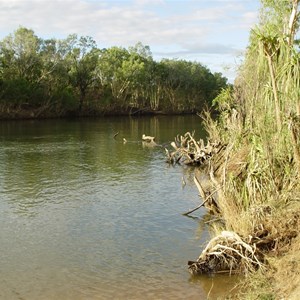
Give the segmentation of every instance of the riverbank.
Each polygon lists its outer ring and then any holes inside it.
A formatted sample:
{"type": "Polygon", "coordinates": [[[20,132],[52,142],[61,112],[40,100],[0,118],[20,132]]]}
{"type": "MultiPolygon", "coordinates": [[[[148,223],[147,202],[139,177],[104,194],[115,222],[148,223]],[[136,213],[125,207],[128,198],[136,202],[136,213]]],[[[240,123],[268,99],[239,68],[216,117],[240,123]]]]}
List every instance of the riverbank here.
{"type": "MultiPolygon", "coordinates": [[[[300,238],[298,234],[296,237],[288,240],[285,245],[279,248],[275,251],[266,252],[266,269],[253,274],[250,274],[242,286],[242,291],[240,295],[243,299],[275,299],[298,300],[300,293],[300,274],[299,270],[300,266],[300,238]]],[[[280,224],[284,219],[288,218],[289,210],[288,208],[286,211],[282,211],[281,215],[281,219],[277,220],[280,224]]],[[[294,213],[299,217],[300,209],[299,205],[297,205],[292,208],[294,213]]],[[[299,220],[298,220],[291,230],[300,231],[299,220]]]]}
{"type": "MultiPolygon", "coordinates": [[[[234,144],[227,144],[212,142],[205,144],[203,140],[198,140],[188,132],[183,136],[179,136],[171,144],[174,150],[167,152],[169,163],[186,165],[201,166],[200,170],[196,168],[194,180],[203,202],[199,206],[184,214],[187,215],[204,206],[215,216],[212,222],[212,238],[202,252],[196,261],[189,261],[189,271],[194,275],[227,273],[232,274],[246,274],[245,280],[239,286],[239,293],[235,295],[235,299],[296,299],[300,277],[298,270],[300,261],[300,206],[299,202],[300,194],[297,165],[290,163],[290,171],[294,176],[282,178],[284,182],[279,182],[279,175],[284,177],[282,173],[275,173],[274,166],[268,165],[272,172],[268,174],[266,170],[252,172],[249,160],[251,156],[250,146],[245,147],[246,143],[240,143],[244,147],[234,149],[234,144]],[[254,175],[260,177],[251,192],[249,183],[243,190],[244,182],[248,183],[254,175]],[[268,186],[272,179],[269,175],[273,177],[275,185],[268,186]],[[286,284],[286,276],[293,279],[286,284]],[[245,192],[249,193],[245,198],[245,192]],[[246,201],[251,197],[252,201],[246,201]],[[259,185],[262,181],[263,185],[259,185]]],[[[276,165],[276,171],[280,171],[276,165]]]]}
{"type": "MultiPolygon", "coordinates": [[[[245,269],[247,275],[241,292],[236,299],[298,299],[298,284],[300,280],[299,266],[300,260],[299,234],[300,230],[300,202],[299,167],[295,152],[299,147],[298,140],[293,147],[293,133],[286,133],[280,136],[276,133],[268,138],[260,135],[261,141],[257,134],[251,135],[226,135],[227,144],[224,153],[212,159],[210,173],[214,189],[219,189],[218,198],[218,208],[222,221],[221,230],[227,230],[238,234],[244,242],[250,245],[262,264],[257,270],[245,269]],[[287,157],[287,148],[281,142],[290,140],[290,158],[287,157]]],[[[227,120],[227,124],[233,127],[238,125],[231,115],[231,120],[227,120]]],[[[299,122],[291,125],[297,133],[299,129],[299,122]]],[[[216,227],[215,236],[220,233],[220,226],[216,227]]],[[[211,119],[210,130],[214,123],[211,119]]],[[[238,132],[236,127],[232,132],[238,132]]],[[[209,136],[213,136],[212,130],[209,136]]]]}
{"type": "Polygon", "coordinates": [[[225,258],[225,262],[234,262],[237,254],[242,263],[246,261],[252,263],[242,265],[242,269],[247,275],[244,286],[244,294],[237,299],[296,299],[299,294],[299,274],[300,186],[300,101],[298,94],[300,79],[299,67],[300,57],[295,41],[298,30],[299,19],[298,8],[300,0],[293,0],[285,2],[262,1],[259,24],[251,31],[249,43],[243,64],[240,68],[233,89],[223,90],[213,102],[220,113],[218,120],[213,120],[208,114],[204,117],[210,142],[224,145],[224,151],[211,159],[209,173],[213,188],[217,190],[218,218],[222,220],[215,225],[215,235],[218,236],[222,230],[229,232],[227,240],[230,244],[223,243],[216,245],[219,252],[211,251],[214,259],[225,258]],[[242,250],[235,248],[238,243],[244,245],[242,250]],[[252,264],[254,257],[256,264],[252,264]]]}
{"type": "MultiPolygon", "coordinates": [[[[255,196],[256,201],[251,203],[245,203],[245,198],[240,194],[241,184],[250,174],[249,165],[245,162],[248,155],[247,150],[234,152],[230,146],[217,143],[204,144],[203,140],[196,141],[190,133],[186,133],[171,144],[176,150],[168,153],[168,159],[170,163],[175,164],[201,165],[202,167],[196,170],[194,179],[203,203],[184,215],[189,215],[204,205],[214,217],[212,223],[212,237],[196,261],[189,261],[189,270],[193,275],[226,273],[230,274],[246,274],[245,278],[238,287],[238,292],[230,299],[298,299],[299,295],[300,272],[298,271],[300,266],[300,194],[298,173],[296,168],[296,177],[288,178],[288,187],[281,187],[272,193],[268,192],[268,199],[259,199],[258,190],[255,196]],[[286,277],[290,279],[287,283],[286,277]],[[209,148],[210,153],[206,154],[209,148]],[[189,157],[194,157],[193,161],[189,157]]],[[[267,186],[262,186],[261,189],[268,190],[267,186]]],[[[266,177],[264,181],[269,182],[266,177]]]]}
{"type": "Polygon", "coordinates": [[[259,272],[249,275],[241,285],[241,289],[240,293],[237,297],[237,299],[247,299],[245,300],[263,299],[278,300],[276,299],[294,300],[298,300],[300,293],[300,274],[299,270],[300,266],[300,239],[298,235],[295,239],[291,240],[289,245],[285,252],[278,255],[270,254],[268,257],[268,264],[267,269],[263,272],[259,272]]]}
{"type": "Polygon", "coordinates": [[[198,112],[194,110],[182,110],[178,111],[170,110],[153,110],[149,108],[139,108],[131,107],[122,109],[109,107],[100,109],[88,109],[80,111],[74,110],[70,111],[62,110],[53,110],[46,106],[44,107],[35,107],[28,105],[22,105],[19,107],[0,107],[0,120],[11,120],[42,119],[65,118],[86,118],[90,117],[117,116],[143,116],[166,115],[193,115],[198,112]]]}

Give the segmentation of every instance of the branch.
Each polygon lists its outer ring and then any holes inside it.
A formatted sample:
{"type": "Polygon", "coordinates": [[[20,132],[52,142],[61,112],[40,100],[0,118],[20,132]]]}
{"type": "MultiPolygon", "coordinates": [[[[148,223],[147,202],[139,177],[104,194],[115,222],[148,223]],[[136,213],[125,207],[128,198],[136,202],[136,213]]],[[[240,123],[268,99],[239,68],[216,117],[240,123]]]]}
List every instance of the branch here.
{"type": "MultiPolygon", "coordinates": [[[[202,203],[193,209],[187,212],[182,214],[183,215],[188,215],[197,210],[206,204],[207,201],[211,198],[214,193],[218,191],[217,189],[215,190],[208,195],[202,203]]],[[[195,182],[196,184],[196,179],[195,182]]]]}
{"type": "Polygon", "coordinates": [[[193,212],[197,210],[203,206],[204,206],[207,201],[208,201],[211,196],[210,194],[200,205],[189,211],[182,214],[183,215],[188,215],[193,212]]]}

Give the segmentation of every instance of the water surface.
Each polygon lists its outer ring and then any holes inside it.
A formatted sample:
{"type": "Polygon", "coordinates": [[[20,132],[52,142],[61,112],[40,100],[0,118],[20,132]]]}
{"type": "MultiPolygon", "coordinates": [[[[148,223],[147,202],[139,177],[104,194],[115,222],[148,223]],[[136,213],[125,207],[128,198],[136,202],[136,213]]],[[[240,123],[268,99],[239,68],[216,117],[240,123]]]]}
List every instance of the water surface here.
{"type": "Polygon", "coordinates": [[[165,163],[164,151],[162,147],[149,148],[141,143],[142,133],[155,136],[159,144],[169,143],[176,135],[195,130],[197,138],[205,137],[200,118],[195,116],[162,117],[132,118],[126,117],[83,120],[14,121],[0,122],[0,160],[1,164],[0,181],[0,299],[190,299],[206,299],[208,292],[213,298],[223,294],[231,280],[223,276],[221,291],[219,284],[214,284],[214,278],[191,278],[187,270],[187,260],[196,259],[208,237],[205,222],[204,210],[195,212],[196,219],[185,217],[180,214],[199,204],[197,193],[192,181],[192,169],[177,167],[172,167],[165,163]],[[187,184],[182,188],[182,176],[187,184]],[[125,137],[128,143],[122,142],[125,137]]]}

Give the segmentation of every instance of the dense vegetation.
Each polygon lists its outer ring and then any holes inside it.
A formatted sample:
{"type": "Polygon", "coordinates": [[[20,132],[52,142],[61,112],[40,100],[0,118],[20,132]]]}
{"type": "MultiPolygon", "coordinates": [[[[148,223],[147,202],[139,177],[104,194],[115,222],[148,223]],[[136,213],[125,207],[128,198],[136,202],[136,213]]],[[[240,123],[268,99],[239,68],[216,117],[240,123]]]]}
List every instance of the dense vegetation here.
{"type": "Polygon", "coordinates": [[[199,111],[203,107],[211,104],[212,100],[227,83],[227,79],[223,77],[221,73],[212,74],[207,68],[199,63],[182,60],[164,59],[159,62],[153,60],[150,48],[139,43],[127,49],[120,47],[113,47],[106,49],[99,49],[92,37],[79,37],[74,34],[62,40],[54,39],[44,39],[37,37],[32,30],[21,27],[13,33],[9,35],[0,42],[0,111],[2,116],[14,116],[27,111],[29,116],[35,117],[52,115],[56,116],[69,114],[86,115],[104,113],[124,113],[140,111],[190,112],[199,111]]]}
{"type": "Polygon", "coordinates": [[[299,286],[300,279],[299,272],[300,244],[299,232],[300,226],[300,180],[299,176],[300,168],[300,63],[299,42],[296,38],[299,26],[298,0],[261,0],[262,6],[259,23],[251,32],[250,41],[244,63],[241,67],[233,89],[225,89],[214,101],[220,112],[220,118],[216,121],[208,117],[206,120],[210,138],[226,145],[222,166],[213,170],[214,182],[220,189],[218,201],[224,223],[222,228],[239,234],[244,240],[252,243],[253,247],[265,255],[269,272],[265,272],[258,280],[254,288],[253,281],[247,280],[253,296],[238,296],[244,299],[298,299],[300,293],[299,286]]]}

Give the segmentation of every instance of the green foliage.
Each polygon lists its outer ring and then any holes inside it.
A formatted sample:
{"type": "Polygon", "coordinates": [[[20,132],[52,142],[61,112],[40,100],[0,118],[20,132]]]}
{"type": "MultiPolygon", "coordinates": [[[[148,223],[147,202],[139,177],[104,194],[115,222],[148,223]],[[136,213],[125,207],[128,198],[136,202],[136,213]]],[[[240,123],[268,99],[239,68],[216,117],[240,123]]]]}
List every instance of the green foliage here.
{"type": "Polygon", "coordinates": [[[226,161],[222,167],[220,179],[224,196],[222,200],[224,220],[237,232],[245,236],[253,234],[253,230],[264,222],[252,213],[259,207],[271,207],[274,203],[278,206],[286,204],[296,198],[300,188],[299,184],[300,158],[300,94],[300,54],[294,42],[294,37],[297,33],[300,16],[297,12],[300,0],[285,1],[263,1],[260,22],[251,32],[250,41],[244,62],[240,69],[234,87],[223,89],[219,95],[214,99],[213,103],[220,113],[217,120],[207,119],[207,129],[212,140],[217,140],[227,145],[226,161]],[[241,222],[235,222],[235,218],[242,213],[246,216],[241,222]],[[239,169],[238,176],[233,176],[234,170],[239,169]],[[239,166],[244,166],[240,171],[239,166]]]}
{"type": "Polygon", "coordinates": [[[28,103],[30,100],[33,90],[31,86],[26,80],[22,79],[18,79],[14,80],[4,80],[1,86],[1,100],[2,104],[3,102],[7,103],[11,105],[15,105],[24,103],[28,103]]]}
{"type": "Polygon", "coordinates": [[[79,40],[76,35],[74,35],[69,37],[71,45],[68,55],[66,56],[66,60],[69,66],[68,71],[68,75],[70,84],[79,92],[79,110],[81,111],[85,104],[86,96],[88,89],[92,85],[96,78],[96,74],[95,73],[100,53],[100,51],[96,48],[96,44],[91,37],[82,37],[81,36],[79,40]]]}
{"type": "Polygon", "coordinates": [[[230,111],[233,107],[234,104],[233,89],[232,87],[226,87],[228,88],[223,88],[214,100],[213,99],[212,105],[218,109],[220,111],[226,111],[224,110],[230,111]]]}
{"type": "Polygon", "coordinates": [[[0,43],[1,55],[2,77],[8,79],[21,78],[33,82],[37,79],[40,74],[40,66],[41,62],[38,53],[41,44],[41,40],[36,36],[35,36],[33,31],[22,27],[15,31],[14,35],[10,35],[7,37],[0,43]]]}
{"type": "Polygon", "coordinates": [[[26,103],[36,107],[47,107],[47,110],[53,110],[54,114],[59,110],[59,114],[70,110],[76,111],[80,114],[90,111],[111,111],[126,112],[134,108],[139,109],[161,110],[177,112],[191,112],[201,110],[204,106],[209,105],[222,88],[227,87],[227,79],[223,77],[221,73],[212,74],[208,69],[199,63],[180,60],[173,60],[165,59],[160,62],[154,61],[149,46],[145,46],[139,42],[134,46],[128,48],[114,47],[100,50],[93,39],[87,36],[79,37],[75,34],[70,35],[64,40],[38,38],[31,29],[21,27],[0,42],[0,102],[7,107],[26,103]]]}

